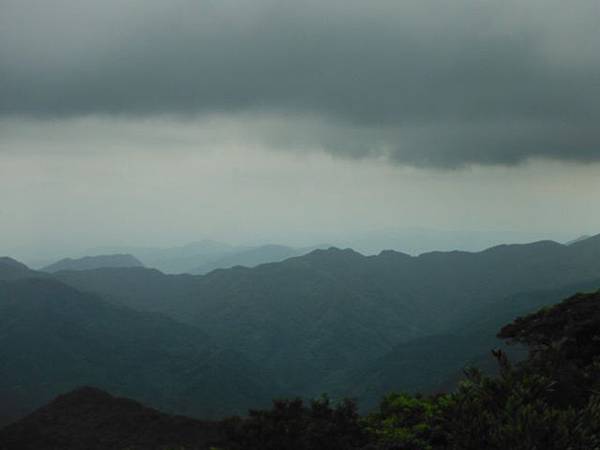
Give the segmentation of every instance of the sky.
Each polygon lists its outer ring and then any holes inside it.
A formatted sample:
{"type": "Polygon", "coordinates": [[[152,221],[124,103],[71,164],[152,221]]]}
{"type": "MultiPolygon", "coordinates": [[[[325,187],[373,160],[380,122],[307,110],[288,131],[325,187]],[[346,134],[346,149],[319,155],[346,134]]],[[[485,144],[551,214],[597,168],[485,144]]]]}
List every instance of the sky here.
{"type": "Polygon", "coordinates": [[[508,231],[541,238],[600,233],[600,51],[600,5],[597,1],[513,0],[496,1],[298,0],[169,0],[0,0],[0,252],[70,252],[105,245],[176,245],[205,238],[241,243],[276,242],[304,245],[377,231],[409,229],[508,231]]]}

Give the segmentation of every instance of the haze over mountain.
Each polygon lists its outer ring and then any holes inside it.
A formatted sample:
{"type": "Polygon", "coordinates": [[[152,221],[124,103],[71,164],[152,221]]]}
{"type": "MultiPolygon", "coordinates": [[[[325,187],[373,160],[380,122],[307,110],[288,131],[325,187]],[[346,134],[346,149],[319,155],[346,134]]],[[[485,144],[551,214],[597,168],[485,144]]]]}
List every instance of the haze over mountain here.
{"type": "Polygon", "coordinates": [[[204,264],[211,260],[220,258],[233,253],[237,251],[235,246],[228,244],[211,240],[196,241],[182,246],[172,247],[106,247],[94,248],[84,251],[89,254],[122,252],[131,254],[138,258],[148,267],[157,269],[165,273],[185,273],[190,271],[197,266],[204,264]]]}
{"type": "Polygon", "coordinates": [[[322,245],[309,247],[297,248],[281,245],[270,244],[255,246],[240,246],[227,244],[210,240],[191,243],[180,247],[162,248],[134,247],[118,247],[90,249],[87,253],[94,254],[100,252],[123,252],[130,253],[141,260],[145,266],[157,269],[164,273],[173,274],[183,273],[198,274],[204,274],[216,269],[240,266],[253,267],[260,264],[280,261],[293,256],[298,256],[308,253],[316,248],[327,247],[322,245]]]}
{"type": "Polygon", "coordinates": [[[304,255],[314,250],[316,248],[325,247],[327,246],[319,246],[304,248],[294,248],[287,246],[271,244],[273,245],[265,245],[244,249],[240,249],[232,254],[226,255],[217,259],[209,261],[191,271],[194,274],[205,274],[217,269],[224,269],[237,266],[250,267],[254,267],[262,264],[282,261],[291,257],[304,255]]]}
{"type": "Polygon", "coordinates": [[[63,270],[88,270],[92,269],[114,267],[112,268],[127,267],[141,267],[144,265],[136,258],[129,254],[112,254],[110,255],[106,255],[88,256],[76,259],[68,258],[63,259],[52,264],[42,268],[41,270],[47,272],[57,272],[63,270]]]}

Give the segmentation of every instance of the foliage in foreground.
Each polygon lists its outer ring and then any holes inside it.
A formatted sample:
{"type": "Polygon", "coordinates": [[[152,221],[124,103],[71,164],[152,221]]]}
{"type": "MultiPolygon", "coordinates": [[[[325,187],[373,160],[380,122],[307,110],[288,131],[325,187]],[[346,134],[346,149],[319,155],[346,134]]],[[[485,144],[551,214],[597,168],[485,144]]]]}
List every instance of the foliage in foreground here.
{"type": "Polygon", "coordinates": [[[251,412],[248,418],[230,420],[228,430],[229,450],[259,449],[318,450],[324,449],[387,450],[467,450],[471,449],[512,450],[592,450],[600,447],[600,294],[579,294],[552,308],[547,308],[504,327],[499,336],[529,346],[529,358],[516,366],[511,365],[503,352],[494,351],[501,373],[496,377],[486,376],[476,369],[468,369],[459,387],[454,393],[431,396],[415,396],[393,393],[385,397],[376,411],[365,417],[359,417],[354,403],[348,400],[335,405],[325,398],[305,405],[299,400],[275,402],[271,410],[251,412]]]}

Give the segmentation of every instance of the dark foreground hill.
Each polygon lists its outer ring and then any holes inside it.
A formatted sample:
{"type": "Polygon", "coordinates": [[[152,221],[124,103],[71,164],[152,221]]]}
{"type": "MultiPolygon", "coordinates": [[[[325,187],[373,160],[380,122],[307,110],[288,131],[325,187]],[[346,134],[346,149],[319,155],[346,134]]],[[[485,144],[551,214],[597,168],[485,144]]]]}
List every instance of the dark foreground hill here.
{"type": "Polygon", "coordinates": [[[95,385],[163,409],[198,416],[211,417],[245,411],[248,407],[268,403],[270,397],[277,394],[277,386],[262,369],[237,352],[218,346],[202,331],[155,313],[140,312],[108,303],[91,294],[85,294],[52,279],[26,279],[12,282],[0,282],[0,413],[4,420],[21,416],[48,401],[58,394],[82,385],[95,385]]]}
{"type": "Polygon", "coordinates": [[[41,269],[42,271],[51,273],[63,270],[89,270],[101,268],[112,268],[143,267],[143,263],[130,254],[115,254],[109,255],[88,256],[76,259],[68,258],[63,259],[41,269]]]}
{"type": "Polygon", "coordinates": [[[125,398],[114,397],[96,388],[84,387],[59,397],[17,423],[0,430],[0,450],[161,450],[183,448],[190,450],[207,450],[222,441],[222,427],[219,423],[202,421],[184,417],[168,415],[143,406],[139,403],[125,398]]]}

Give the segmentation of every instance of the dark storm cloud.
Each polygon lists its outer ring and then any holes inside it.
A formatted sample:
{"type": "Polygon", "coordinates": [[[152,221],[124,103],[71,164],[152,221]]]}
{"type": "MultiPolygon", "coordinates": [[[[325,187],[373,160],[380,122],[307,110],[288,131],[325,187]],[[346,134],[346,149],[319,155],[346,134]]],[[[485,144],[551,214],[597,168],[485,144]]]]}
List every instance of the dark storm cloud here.
{"type": "Polygon", "coordinates": [[[391,161],[422,166],[454,167],[469,164],[513,164],[534,156],[586,161],[600,159],[600,59],[597,50],[600,39],[596,30],[600,14],[598,3],[585,1],[561,2],[404,1],[324,1],[278,2],[266,0],[182,1],[0,1],[4,13],[0,21],[0,113],[6,116],[22,115],[49,118],[97,114],[151,115],[156,114],[290,114],[289,123],[281,129],[265,131],[267,138],[284,147],[288,138],[298,144],[317,145],[333,153],[350,156],[387,155],[391,161]],[[301,115],[322,123],[306,130],[307,136],[299,136],[293,118],[301,115]]]}

